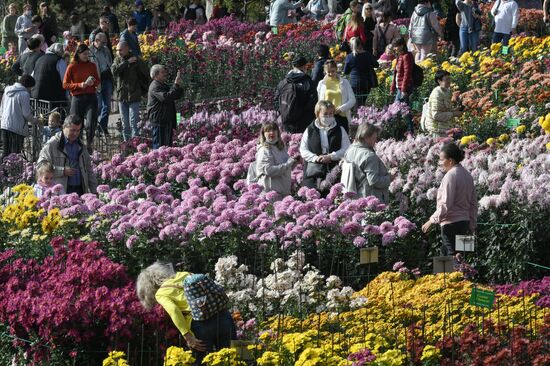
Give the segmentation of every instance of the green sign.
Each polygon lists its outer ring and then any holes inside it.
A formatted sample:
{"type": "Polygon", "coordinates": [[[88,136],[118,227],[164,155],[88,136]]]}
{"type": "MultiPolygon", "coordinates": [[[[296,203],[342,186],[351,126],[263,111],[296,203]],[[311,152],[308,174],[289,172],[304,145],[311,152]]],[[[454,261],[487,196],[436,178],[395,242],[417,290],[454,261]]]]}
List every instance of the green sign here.
{"type": "Polygon", "coordinates": [[[495,89],[494,92],[494,97],[497,102],[498,100],[499,94],[497,89],[495,89]]]}
{"type": "Polygon", "coordinates": [[[183,40],[179,39],[177,39],[175,43],[177,47],[181,48],[185,47],[183,46],[185,45],[183,40]]]}
{"type": "Polygon", "coordinates": [[[418,101],[414,101],[412,104],[412,109],[416,111],[420,111],[421,107],[419,102],[418,101]]]}
{"type": "Polygon", "coordinates": [[[504,55],[508,55],[509,53],[509,46],[502,46],[502,54],[504,55]]]}
{"type": "Polygon", "coordinates": [[[403,26],[402,25],[399,29],[400,34],[402,35],[406,35],[408,31],[407,27],[403,26]]]}
{"type": "Polygon", "coordinates": [[[176,122],[178,126],[181,122],[181,118],[182,119],[181,113],[177,112],[179,113],[176,113],[176,122]]]}
{"type": "Polygon", "coordinates": [[[278,27],[274,26],[276,27],[271,27],[271,30],[274,35],[278,35],[278,27]]]}
{"type": "Polygon", "coordinates": [[[6,48],[2,47],[0,47],[0,55],[4,55],[6,52],[6,48]]]}
{"type": "Polygon", "coordinates": [[[492,309],[494,301],[495,296],[495,292],[491,291],[484,290],[473,287],[469,303],[472,305],[492,309]]]}
{"type": "Polygon", "coordinates": [[[520,119],[519,119],[512,118],[507,120],[507,126],[509,129],[513,129],[519,126],[521,122],[520,119]]]}

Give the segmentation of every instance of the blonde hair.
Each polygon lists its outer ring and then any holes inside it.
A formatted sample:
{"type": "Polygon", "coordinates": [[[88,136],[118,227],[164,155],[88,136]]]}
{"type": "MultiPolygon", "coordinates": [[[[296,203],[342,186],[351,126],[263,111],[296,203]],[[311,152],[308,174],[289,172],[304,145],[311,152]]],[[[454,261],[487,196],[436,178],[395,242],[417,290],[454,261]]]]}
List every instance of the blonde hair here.
{"type": "Polygon", "coordinates": [[[56,122],[56,123],[60,128],[61,126],[61,114],[58,112],[53,112],[49,115],[48,120],[49,123],[56,122]]]}
{"type": "Polygon", "coordinates": [[[322,109],[326,110],[325,111],[330,109],[334,110],[336,109],[334,105],[331,101],[325,100],[321,100],[316,103],[314,111],[316,118],[320,118],[319,117],[321,110],[322,109]]]}
{"type": "Polygon", "coordinates": [[[54,173],[54,168],[52,164],[47,161],[44,161],[37,166],[36,171],[36,176],[38,182],[46,173],[54,173]]]}
{"type": "Polygon", "coordinates": [[[148,310],[152,308],[157,302],[155,298],[155,294],[162,284],[164,282],[168,279],[174,277],[175,273],[170,264],[162,263],[158,261],[141,271],[136,282],[136,288],[138,297],[143,307],[148,310]]]}
{"type": "Polygon", "coordinates": [[[363,23],[361,15],[354,13],[353,13],[348,24],[353,31],[357,30],[363,23]]]}
{"type": "Polygon", "coordinates": [[[265,132],[276,131],[278,136],[278,140],[276,144],[277,147],[281,150],[283,150],[285,145],[283,141],[282,140],[281,133],[279,127],[276,123],[272,122],[268,122],[264,124],[263,124],[260,131],[259,142],[260,146],[269,146],[269,145],[266,140],[265,136],[265,132]]]}

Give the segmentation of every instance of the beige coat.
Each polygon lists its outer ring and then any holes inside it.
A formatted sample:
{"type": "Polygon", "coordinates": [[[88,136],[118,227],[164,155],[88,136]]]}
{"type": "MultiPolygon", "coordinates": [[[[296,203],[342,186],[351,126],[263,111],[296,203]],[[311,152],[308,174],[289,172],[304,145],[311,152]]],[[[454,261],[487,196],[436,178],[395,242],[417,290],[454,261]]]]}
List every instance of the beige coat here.
{"type": "Polygon", "coordinates": [[[389,204],[389,186],[391,182],[390,176],[386,167],[380,158],[376,154],[372,148],[358,142],[354,142],[347,150],[345,154],[345,160],[350,163],[353,163],[353,168],[355,179],[356,190],[359,197],[363,197],[374,196],[379,199],[381,203],[389,204]]]}
{"type": "Polygon", "coordinates": [[[434,88],[428,100],[428,112],[426,116],[426,130],[432,135],[440,137],[446,136],[446,131],[455,127],[453,109],[451,99],[452,95],[450,90],[445,91],[439,86],[434,88]]]}
{"type": "MultiPolygon", "coordinates": [[[[46,161],[54,166],[54,184],[62,184],[66,192],[67,190],[67,183],[68,177],[64,175],[64,171],[65,167],[69,167],[69,159],[64,147],[64,142],[62,136],[64,132],[59,132],[50,139],[43,147],[40,153],[38,163],[39,164],[46,161]]],[[[95,174],[92,169],[90,156],[85,146],[81,145],[81,148],[78,161],[81,175],[81,180],[84,193],[96,193],[97,186],[97,182],[95,174]]]]}
{"type": "Polygon", "coordinates": [[[258,177],[258,184],[264,187],[265,192],[274,191],[283,196],[289,195],[291,192],[291,173],[294,162],[294,159],[290,158],[285,148],[281,150],[275,146],[271,146],[266,144],[266,145],[259,146],[256,155],[256,173],[258,177]]]}

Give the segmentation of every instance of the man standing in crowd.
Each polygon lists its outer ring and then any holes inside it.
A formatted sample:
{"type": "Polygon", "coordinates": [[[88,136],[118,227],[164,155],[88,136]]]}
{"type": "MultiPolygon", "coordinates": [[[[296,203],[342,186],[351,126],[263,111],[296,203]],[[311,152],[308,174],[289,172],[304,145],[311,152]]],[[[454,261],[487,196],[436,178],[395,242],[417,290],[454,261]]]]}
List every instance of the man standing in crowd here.
{"type": "Polygon", "coordinates": [[[191,4],[187,8],[185,12],[184,18],[187,20],[193,20],[196,25],[201,25],[207,23],[206,13],[204,8],[201,4],[200,0],[192,0],[191,4]]]}
{"type": "Polygon", "coordinates": [[[141,34],[145,32],[149,32],[151,29],[152,17],[153,19],[152,13],[146,9],[142,0],[136,0],[135,3],[136,10],[132,13],[132,17],[136,20],[137,24],[137,28],[136,30],[137,34],[141,34]]]}
{"type": "Polygon", "coordinates": [[[142,56],[138,38],[136,31],[137,27],[137,21],[133,18],[129,18],[127,21],[127,28],[121,33],[120,38],[120,42],[127,43],[134,56],[142,56]]]}
{"type": "Polygon", "coordinates": [[[276,102],[278,105],[284,129],[288,132],[293,133],[303,133],[306,128],[315,118],[314,109],[317,102],[317,91],[314,83],[310,76],[305,73],[307,60],[301,56],[294,59],[292,63],[293,68],[277,86],[276,95],[276,102]]]}
{"type": "Polygon", "coordinates": [[[95,37],[90,49],[92,56],[92,61],[97,65],[99,72],[101,82],[100,87],[97,92],[98,104],[98,117],[99,133],[109,134],[108,129],[108,119],[110,111],[111,98],[113,90],[113,76],[111,72],[112,59],[111,52],[107,49],[108,40],[105,33],[100,32],[95,35],[95,37]]]}
{"type": "Polygon", "coordinates": [[[15,29],[15,33],[18,38],[18,51],[21,55],[25,50],[27,46],[27,40],[29,40],[36,31],[33,26],[32,21],[32,8],[30,4],[25,4],[23,7],[23,14],[17,18],[15,29]]]}
{"type": "Polygon", "coordinates": [[[40,153],[38,163],[39,165],[45,162],[50,163],[54,168],[54,184],[63,184],[66,194],[73,193],[80,195],[86,193],[96,193],[97,183],[96,177],[91,166],[91,158],[87,150],[79,138],[83,122],[77,115],[70,115],[65,118],[62,131],[53,136],[44,146],[40,153]]]}
{"type": "Polygon", "coordinates": [[[113,13],[112,12],[110,7],[106,5],[103,9],[103,13],[101,15],[107,17],[110,23],[111,28],[110,29],[110,33],[116,34],[120,34],[120,29],[117,16],[113,13]]]}
{"type": "Polygon", "coordinates": [[[141,98],[147,94],[150,80],[146,63],[139,57],[132,54],[127,43],[121,42],[117,45],[117,55],[111,68],[115,81],[115,98],[119,103],[119,109],[122,117],[123,127],[123,137],[125,142],[131,138],[139,135],[139,130],[138,126],[139,118],[139,109],[141,98]]]}
{"type": "Polygon", "coordinates": [[[2,143],[2,152],[0,156],[0,161],[8,155],[13,153],[17,154],[22,151],[24,139],[28,134],[28,122],[36,123],[31,111],[30,102],[30,90],[36,84],[32,76],[25,74],[20,77],[18,81],[11,86],[8,86],[4,91],[1,104],[1,120],[0,131],[2,143]]]}
{"type": "Polygon", "coordinates": [[[494,18],[495,26],[492,39],[492,43],[502,43],[503,46],[507,46],[512,34],[515,34],[519,18],[519,11],[517,3],[513,0],[497,0],[490,11],[494,18]]]}
{"type": "Polygon", "coordinates": [[[21,76],[25,74],[31,75],[33,73],[37,60],[45,54],[40,50],[41,44],[41,40],[33,37],[27,41],[28,45],[28,50],[20,55],[16,61],[12,66],[12,70],[16,75],[21,76]]]}
{"type": "Polygon", "coordinates": [[[181,71],[178,71],[173,86],[166,84],[168,73],[165,67],[157,64],[151,68],[150,75],[153,80],[149,87],[147,110],[147,115],[152,126],[152,132],[153,148],[157,149],[162,146],[172,146],[173,129],[176,128],[176,112],[175,101],[183,96],[182,81],[181,71]]]}
{"type": "Polygon", "coordinates": [[[44,31],[40,33],[42,33],[48,46],[50,46],[57,41],[57,36],[58,32],[56,16],[55,13],[49,11],[49,6],[44,1],[40,5],[40,15],[42,20],[44,31]]]}
{"type": "Polygon", "coordinates": [[[67,93],[63,87],[63,79],[67,68],[67,64],[64,58],[64,52],[63,45],[59,43],[54,43],[47,49],[46,54],[38,59],[35,63],[33,77],[35,78],[36,84],[31,93],[32,98],[50,101],[65,101],[67,97],[67,93]]]}
{"type": "Polygon", "coordinates": [[[105,45],[111,56],[111,59],[114,59],[114,55],[112,50],[111,35],[110,30],[111,32],[111,23],[109,17],[103,13],[99,19],[99,26],[93,30],[90,34],[89,41],[92,45],[98,33],[104,33],[106,37],[106,45],[105,45]]]}
{"type": "Polygon", "coordinates": [[[279,26],[292,23],[292,19],[288,15],[289,11],[294,10],[302,6],[304,2],[300,1],[293,3],[289,0],[276,0],[271,4],[270,15],[270,26],[275,28],[279,26]]]}
{"type": "Polygon", "coordinates": [[[18,16],[17,15],[17,6],[13,3],[9,5],[8,11],[9,9],[9,14],[5,16],[2,22],[1,28],[2,38],[2,45],[7,51],[9,48],[9,43],[17,44],[17,36],[15,33],[15,28],[18,16]]]}

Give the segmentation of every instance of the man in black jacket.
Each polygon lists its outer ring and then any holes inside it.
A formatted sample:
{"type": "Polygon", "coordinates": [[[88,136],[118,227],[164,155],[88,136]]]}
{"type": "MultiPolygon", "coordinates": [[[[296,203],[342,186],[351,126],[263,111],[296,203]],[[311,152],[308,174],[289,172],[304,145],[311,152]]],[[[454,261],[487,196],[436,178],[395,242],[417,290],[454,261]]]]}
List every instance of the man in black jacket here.
{"type": "Polygon", "coordinates": [[[41,44],[40,39],[36,38],[30,38],[27,43],[28,50],[19,56],[16,62],[12,66],[12,71],[19,76],[21,76],[24,74],[32,75],[35,65],[36,61],[45,54],[40,50],[41,44]]]}
{"type": "Polygon", "coordinates": [[[108,49],[111,55],[111,59],[114,60],[114,56],[112,48],[111,37],[110,33],[111,27],[110,19],[106,14],[102,14],[99,19],[99,26],[93,30],[90,34],[89,39],[90,45],[94,43],[95,38],[98,33],[104,33],[107,38],[106,48],[108,49]]]}
{"type": "Polygon", "coordinates": [[[303,133],[307,126],[315,119],[314,108],[317,101],[317,93],[315,85],[310,76],[305,73],[307,61],[304,57],[300,56],[294,59],[292,63],[293,68],[278,85],[276,91],[275,102],[280,113],[284,130],[291,133],[303,133]]]}
{"type": "Polygon", "coordinates": [[[153,80],[149,87],[147,109],[147,115],[152,126],[152,138],[153,148],[157,149],[162,146],[172,146],[173,129],[176,128],[176,110],[175,101],[183,96],[182,82],[183,82],[180,71],[178,71],[173,86],[166,83],[168,73],[165,67],[157,64],[151,68],[150,75],[153,80]]]}

